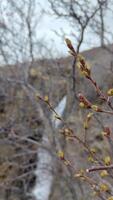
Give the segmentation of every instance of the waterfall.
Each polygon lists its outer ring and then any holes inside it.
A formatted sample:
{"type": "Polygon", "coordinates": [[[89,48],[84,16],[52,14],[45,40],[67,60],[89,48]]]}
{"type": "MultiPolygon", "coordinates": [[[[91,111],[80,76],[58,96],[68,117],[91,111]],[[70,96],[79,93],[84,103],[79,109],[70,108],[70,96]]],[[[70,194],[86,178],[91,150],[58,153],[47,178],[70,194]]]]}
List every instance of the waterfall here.
{"type": "MultiPolygon", "coordinates": [[[[50,195],[53,182],[53,171],[52,173],[53,165],[53,158],[50,152],[45,149],[42,147],[38,148],[37,157],[37,167],[35,171],[36,179],[36,183],[32,191],[32,195],[34,196],[36,200],[49,200],[49,195],[50,195]]],[[[60,101],[55,109],[55,110],[61,117],[63,114],[64,110],[66,106],[66,96],[64,96],[61,101],[60,101]]],[[[60,122],[59,120],[54,118],[54,114],[53,112],[51,118],[53,126],[57,129],[60,124],[60,122]]],[[[48,139],[46,135],[44,135],[42,140],[42,144],[44,144],[50,146],[49,137],[48,139]]]]}
{"type": "MultiPolygon", "coordinates": [[[[41,149],[41,146],[38,150],[37,155],[37,167],[35,171],[36,179],[36,183],[34,188],[33,189],[32,194],[35,198],[37,200],[48,200],[49,198],[49,194],[50,196],[53,180],[53,171],[52,173],[53,165],[53,161],[52,163],[53,159],[51,153],[42,147],[41,149]]],[[[43,136],[43,142],[41,142],[47,146],[47,143],[49,146],[49,139],[45,136],[43,136]]]]}

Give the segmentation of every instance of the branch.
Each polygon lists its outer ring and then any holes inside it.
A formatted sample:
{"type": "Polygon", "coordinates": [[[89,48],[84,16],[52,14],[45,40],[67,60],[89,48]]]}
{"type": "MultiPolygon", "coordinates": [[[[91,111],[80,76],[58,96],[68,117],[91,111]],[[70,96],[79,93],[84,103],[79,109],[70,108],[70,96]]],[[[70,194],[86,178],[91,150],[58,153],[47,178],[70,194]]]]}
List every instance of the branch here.
{"type": "Polygon", "coordinates": [[[86,172],[90,173],[91,172],[103,170],[106,170],[113,169],[113,163],[112,165],[106,166],[102,166],[94,167],[87,169],[86,168],[86,172]]]}

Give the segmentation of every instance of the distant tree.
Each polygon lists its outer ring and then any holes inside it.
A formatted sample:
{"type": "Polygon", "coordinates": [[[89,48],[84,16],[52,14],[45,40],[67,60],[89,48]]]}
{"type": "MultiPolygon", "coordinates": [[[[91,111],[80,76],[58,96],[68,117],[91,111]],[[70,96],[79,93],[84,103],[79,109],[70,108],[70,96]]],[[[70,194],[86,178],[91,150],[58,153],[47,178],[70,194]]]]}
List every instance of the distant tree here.
{"type": "MultiPolygon", "coordinates": [[[[92,41],[91,41],[93,44],[93,37],[97,36],[98,37],[100,42],[100,46],[105,47],[106,41],[108,44],[108,40],[110,42],[108,38],[109,38],[110,35],[112,38],[112,32],[108,32],[108,25],[106,22],[105,18],[109,11],[110,12],[110,5],[112,9],[112,1],[104,0],[94,0],[96,1],[82,0],[79,1],[75,0],[68,0],[70,1],[64,0],[60,0],[62,1],[56,0],[47,0],[50,4],[52,10],[51,14],[63,19],[70,24],[70,36],[73,38],[77,48],[77,52],[79,52],[81,47],[84,43],[87,36],[89,33],[92,37],[92,41]]],[[[75,92],[76,94],[76,74],[75,70],[76,60],[75,57],[72,66],[72,74],[73,80],[70,89],[70,91],[72,91],[70,96],[73,96],[73,90],[74,92],[74,98],[76,97],[75,92]]],[[[90,43],[90,41],[87,42],[90,43]]]]}
{"type": "Polygon", "coordinates": [[[21,62],[28,61],[33,62],[34,58],[42,54],[43,56],[43,51],[46,47],[42,41],[42,37],[40,40],[37,36],[37,31],[39,23],[41,19],[42,13],[41,9],[39,5],[39,1],[35,0],[34,1],[30,0],[25,0],[21,1],[21,0],[17,1],[11,0],[4,0],[6,1],[1,1],[0,8],[0,58],[2,62],[10,64],[11,63],[21,62]]]}
{"type": "Polygon", "coordinates": [[[70,23],[70,28],[72,36],[74,36],[74,38],[76,38],[77,51],[79,51],[82,44],[83,44],[84,40],[84,38],[86,38],[88,32],[92,31],[91,32],[90,34],[94,34],[96,33],[99,37],[101,46],[104,46],[105,34],[108,33],[108,24],[105,23],[105,21],[106,13],[110,12],[110,5],[112,9],[112,2],[107,0],[98,0],[91,2],[93,1],[85,0],[86,1],[82,0],[78,1],[74,0],[70,0],[68,1],[64,0],[58,1],[60,0],[48,0],[49,2],[54,15],[59,16],[57,17],[62,18],[65,20],[70,23]]]}
{"type": "MultiPolygon", "coordinates": [[[[1,18],[0,25],[0,51],[1,55],[0,56],[4,63],[9,64],[13,63],[20,64],[21,68],[15,68],[15,74],[10,73],[7,76],[7,72],[0,75],[1,90],[1,94],[0,98],[1,102],[1,116],[0,139],[1,145],[5,146],[5,150],[8,149],[9,153],[4,157],[1,152],[0,157],[0,186],[4,191],[5,200],[9,200],[11,195],[19,194],[22,198],[32,198],[33,194],[37,200],[49,200],[54,184],[55,178],[57,178],[58,174],[63,173],[62,178],[70,192],[72,200],[79,198],[79,194],[83,196],[84,194],[83,190],[81,186],[81,182],[77,179],[77,175],[84,179],[82,171],[79,171],[82,173],[75,174],[75,180],[73,175],[75,169],[65,157],[65,149],[66,139],[71,139],[71,137],[85,148],[86,152],[92,155],[91,151],[87,145],[87,141],[80,139],[68,125],[68,118],[76,104],[75,85],[76,80],[75,73],[75,65],[79,64],[81,72],[91,80],[98,94],[103,98],[103,94],[100,95],[100,91],[90,75],[90,70],[85,62],[84,58],[78,56],[79,51],[87,28],[95,17],[99,11],[101,16],[102,32],[101,36],[102,40],[101,44],[104,45],[104,31],[103,10],[104,2],[98,1],[98,4],[90,4],[90,1],[78,1],[70,0],[70,2],[65,0],[57,1],[49,0],[49,1],[54,12],[57,16],[65,18],[70,21],[71,25],[77,27],[78,33],[78,40],[77,50],[75,50],[71,43],[67,38],[66,42],[74,58],[73,67],[73,85],[70,77],[67,83],[67,99],[63,114],[65,116],[61,116],[56,111],[49,98],[49,95],[44,95],[43,91],[44,87],[44,79],[47,85],[46,78],[32,66],[35,64],[35,58],[36,54],[41,53],[41,49],[45,48],[45,43],[43,46],[41,41],[36,40],[36,31],[40,16],[36,18],[37,0],[25,0],[21,1],[7,0],[0,4],[0,14],[1,18]],[[22,79],[20,71],[26,68],[24,61],[27,61],[28,68],[30,68],[29,78],[27,76],[22,79]],[[35,170],[36,182],[34,189],[28,193],[28,186],[34,182],[33,175],[35,170]],[[55,127],[51,119],[51,114],[53,113],[55,119],[60,122],[58,127],[55,127]],[[37,80],[41,80],[39,87],[39,91],[33,84],[37,80]],[[61,166],[61,162],[58,161],[58,156],[64,163],[63,167],[61,166]],[[7,120],[3,121],[5,113],[5,111],[7,120]],[[11,108],[9,113],[7,107],[11,108]],[[49,112],[50,117],[47,116],[49,112]]],[[[84,106],[84,103],[95,112],[98,112],[98,107],[92,104],[83,96],[78,95],[82,100],[80,105],[84,106]]],[[[52,67],[55,75],[58,64],[56,60],[56,68],[52,67]]],[[[54,66],[53,62],[49,62],[49,66],[54,66]]],[[[50,75],[51,68],[46,72],[50,75]]],[[[109,98],[104,100],[109,104],[109,98]]],[[[48,85],[52,85],[50,81],[48,85]]],[[[56,93],[56,87],[54,89],[56,93]]]]}

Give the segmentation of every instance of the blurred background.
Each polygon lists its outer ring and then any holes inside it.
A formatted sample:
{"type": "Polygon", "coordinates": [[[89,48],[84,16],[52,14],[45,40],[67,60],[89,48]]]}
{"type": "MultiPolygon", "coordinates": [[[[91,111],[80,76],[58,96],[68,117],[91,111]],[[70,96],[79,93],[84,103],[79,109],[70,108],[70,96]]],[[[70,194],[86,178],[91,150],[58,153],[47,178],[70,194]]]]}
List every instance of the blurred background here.
{"type": "MultiPolygon", "coordinates": [[[[102,134],[104,127],[109,127],[111,136],[113,131],[113,126],[112,115],[102,115],[93,111],[93,115],[86,131],[84,124],[89,111],[80,109],[77,96],[79,92],[85,95],[92,104],[101,106],[104,110],[113,111],[106,102],[99,98],[94,87],[89,81],[82,76],[76,68],[76,60],[69,53],[65,41],[65,37],[70,39],[77,53],[81,52],[91,67],[91,76],[97,84],[102,92],[107,95],[108,88],[113,88],[113,0],[40,0],[1,0],[0,3],[0,200],[94,200],[92,199],[113,200],[113,177],[111,171],[105,178],[99,173],[86,174],[86,169],[96,165],[108,165],[112,163],[113,156],[113,144],[112,140],[106,139],[102,134]],[[67,141],[66,134],[73,134],[77,140],[71,141],[67,141]],[[76,176],[84,172],[87,178],[86,179],[76,176]],[[96,156],[92,157],[91,149],[96,156]],[[65,163],[63,155],[65,155],[65,163]]],[[[110,99],[112,105],[112,96],[110,99]]]]}

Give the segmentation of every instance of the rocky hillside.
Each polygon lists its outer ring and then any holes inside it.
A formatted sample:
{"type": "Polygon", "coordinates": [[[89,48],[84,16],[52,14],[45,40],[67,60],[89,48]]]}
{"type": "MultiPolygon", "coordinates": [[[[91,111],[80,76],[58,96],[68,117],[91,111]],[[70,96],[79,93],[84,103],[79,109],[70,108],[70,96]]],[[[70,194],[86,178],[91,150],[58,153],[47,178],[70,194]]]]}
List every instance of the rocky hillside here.
{"type": "MultiPolygon", "coordinates": [[[[28,194],[35,183],[34,169],[36,168],[36,159],[38,147],[41,145],[42,133],[44,129],[48,129],[37,114],[36,107],[32,101],[32,92],[30,94],[26,85],[26,79],[28,85],[34,87],[36,93],[44,97],[48,96],[53,107],[57,105],[63,96],[67,96],[66,120],[70,128],[71,128],[82,138],[84,138],[84,133],[83,122],[86,112],[80,110],[78,106],[78,102],[72,100],[72,68],[73,58],[69,57],[52,60],[40,60],[34,63],[29,67],[29,63],[19,64],[16,66],[6,66],[0,68],[0,200],[13,200],[28,199],[28,194]]],[[[110,88],[113,87],[113,53],[113,45],[110,45],[108,50],[100,48],[95,48],[82,53],[91,66],[92,71],[92,75],[101,89],[105,92],[110,88]]],[[[87,186],[77,180],[72,180],[72,182],[68,179],[66,180],[65,174],[61,167],[56,171],[59,176],[55,176],[53,188],[50,199],[53,200],[57,199],[62,200],[69,200],[73,199],[73,195],[71,184],[75,184],[76,198],[74,199],[82,200],[84,195],[84,200],[93,199],[87,186]]],[[[111,117],[98,115],[98,121],[95,117],[91,123],[91,127],[87,134],[87,143],[93,148],[97,148],[101,157],[109,154],[109,143],[104,140],[101,136],[102,125],[110,126],[111,130],[113,130],[112,119],[111,117]]],[[[83,150],[79,144],[73,145],[69,142],[65,142],[64,149],[68,156],[73,160],[73,164],[76,169],[84,168],[91,165],[91,163],[87,163],[88,154],[84,154],[83,150]]],[[[103,107],[105,106],[102,101],[98,101],[97,95],[92,85],[80,75],[76,69],[76,93],[81,92],[91,100],[93,104],[98,103],[103,107]]],[[[50,118],[51,113],[45,104],[36,99],[45,114],[45,118],[50,118]]]]}

